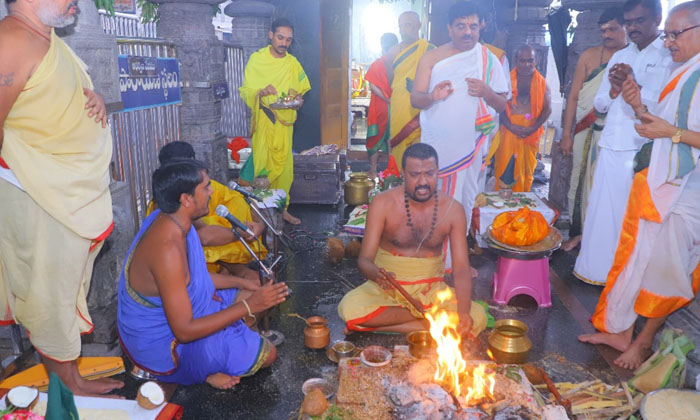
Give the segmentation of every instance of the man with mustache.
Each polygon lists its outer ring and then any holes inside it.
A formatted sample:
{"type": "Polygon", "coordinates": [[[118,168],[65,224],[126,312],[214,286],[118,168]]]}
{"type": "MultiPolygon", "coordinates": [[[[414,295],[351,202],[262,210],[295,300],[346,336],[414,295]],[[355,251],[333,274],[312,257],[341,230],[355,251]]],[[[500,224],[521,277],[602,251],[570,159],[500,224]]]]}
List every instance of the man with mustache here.
{"type": "MultiPolygon", "coordinates": [[[[271,188],[285,190],[287,197],[287,207],[289,203],[289,194],[293,179],[293,157],[292,153],[293,125],[297,117],[297,111],[303,104],[302,96],[310,89],[309,79],[297,59],[287,52],[293,40],[294,30],[288,19],[280,18],[272,23],[269,33],[270,45],[262,48],[251,55],[245,69],[243,85],[238,89],[241,97],[251,109],[252,153],[245,163],[240,173],[240,179],[251,185],[257,177],[266,177],[271,188]],[[283,94],[294,99],[300,104],[286,109],[278,109],[270,105],[281,99],[283,94]]],[[[299,219],[291,215],[285,206],[283,217],[286,222],[296,225],[302,223],[299,219]]]]}
{"type": "Polygon", "coordinates": [[[568,199],[568,210],[571,222],[569,233],[570,238],[561,247],[568,252],[580,243],[582,227],[591,186],[598,141],[605,121],[605,114],[597,114],[593,106],[593,100],[604,77],[608,61],[615,52],[625,47],[627,43],[623,12],[621,8],[615,7],[604,10],[599,19],[600,31],[603,40],[602,44],[588,49],[582,53],[577,63],[564,115],[563,132],[560,146],[564,156],[571,155],[573,149],[573,164],[568,199]]]}
{"type": "Polygon", "coordinates": [[[6,0],[9,14],[0,23],[0,189],[4,201],[0,208],[0,301],[2,321],[15,321],[24,326],[47,371],[55,373],[77,395],[100,395],[122,387],[124,383],[112,379],[86,380],[80,376],[76,362],[81,350],[81,335],[92,331],[93,326],[88,312],[86,299],[95,259],[113,226],[108,167],[111,159],[112,147],[110,130],[106,126],[106,111],[103,99],[92,91],[93,87],[85,65],[55,33],[54,28],[72,25],[78,12],[77,2],[66,0],[6,0]]]}
{"type": "Polygon", "coordinates": [[[346,323],[346,335],[353,331],[385,331],[405,333],[429,328],[421,312],[436,307],[459,315],[458,334],[475,336],[485,329],[487,320],[484,309],[471,301],[472,291],[472,276],[467,252],[465,211],[460,203],[438,190],[438,155],[434,148],[424,143],[418,143],[408,147],[402,157],[404,185],[384,192],[375,197],[369,207],[364,238],[357,266],[368,281],[343,296],[338,308],[339,315],[346,323]],[[453,264],[454,290],[444,282],[445,267],[442,247],[448,238],[455,259],[453,264]],[[416,309],[394,286],[395,281],[404,288],[421,310],[416,309]],[[438,293],[453,292],[446,301],[439,300],[438,293]]]}
{"type": "MultiPolygon", "coordinates": [[[[467,226],[471,223],[472,210],[475,199],[480,190],[478,181],[482,166],[483,151],[489,135],[494,131],[496,126],[491,109],[501,113],[505,106],[508,87],[501,63],[487,47],[479,43],[480,20],[477,2],[458,1],[448,11],[448,31],[451,41],[427,53],[419,63],[411,99],[412,105],[421,110],[420,119],[422,130],[421,141],[434,147],[441,163],[438,176],[440,180],[442,192],[460,202],[466,212],[467,226]]],[[[446,268],[450,270],[452,257],[451,248],[445,244],[446,268]]]]}
{"type": "Polygon", "coordinates": [[[574,275],[586,283],[597,285],[604,285],[613,262],[614,252],[620,238],[620,231],[633,177],[633,163],[635,155],[646,140],[634,130],[635,118],[634,111],[620,95],[622,84],[630,76],[641,89],[643,103],[652,110],[656,106],[660,93],[670,74],[672,60],[659,35],[658,26],[662,18],[662,8],[659,0],[628,0],[623,6],[625,27],[632,43],[614,54],[608,64],[607,76],[603,80],[594,100],[595,109],[600,113],[608,113],[599,141],[599,149],[596,161],[592,188],[589,197],[580,250],[574,269],[574,275]]]}
{"type": "Polygon", "coordinates": [[[385,61],[390,64],[387,68],[387,77],[391,86],[392,95],[390,99],[389,132],[389,144],[391,152],[398,165],[402,160],[402,156],[407,147],[419,141],[421,137],[421,130],[419,120],[419,110],[412,106],[410,99],[417,67],[419,61],[426,51],[432,50],[435,46],[418,37],[421,25],[420,16],[414,11],[406,11],[399,16],[399,30],[401,38],[401,42],[389,50],[385,61]]]}
{"type": "Polygon", "coordinates": [[[644,145],[635,162],[635,175],[627,206],[622,236],[626,238],[618,243],[613,266],[593,317],[594,326],[602,333],[580,336],[581,341],[606,344],[622,352],[615,364],[632,370],[640,365],[651,347],[655,334],[663,325],[668,315],[691,302],[700,288],[700,218],[698,207],[700,200],[700,47],[700,1],[694,0],[677,6],[670,11],[661,37],[677,65],[666,81],[653,113],[644,106],[644,93],[630,76],[623,83],[621,96],[640,118],[633,127],[641,137],[652,140],[644,145]],[[648,318],[639,335],[633,340],[634,325],[638,315],[648,318]]]}
{"type": "Polygon", "coordinates": [[[500,143],[495,155],[494,175],[498,181],[495,186],[497,190],[506,186],[501,184],[501,179],[509,165],[514,168],[514,179],[515,183],[512,187],[513,191],[524,192],[530,191],[537,162],[537,153],[540,139],[544,131],[543,124],[551,113],[551,95],[544,78],[536,69],[537,60],[534,48],[529,45],[523,45],[516,50],[516,68],[511,71],[510,75],[512,90],[512,98],[508,101],[505,111],[501,113],[500,143]]]}

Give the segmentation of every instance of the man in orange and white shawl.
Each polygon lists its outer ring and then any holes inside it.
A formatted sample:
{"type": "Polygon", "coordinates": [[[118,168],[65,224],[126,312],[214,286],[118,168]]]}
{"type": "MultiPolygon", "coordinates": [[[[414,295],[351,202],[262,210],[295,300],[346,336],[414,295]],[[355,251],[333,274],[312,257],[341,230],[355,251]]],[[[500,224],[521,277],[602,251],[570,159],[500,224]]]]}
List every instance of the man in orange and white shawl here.
{"type": "Polygon", "coordinates": [[[642,103],[640,90],[630,77],[623,87],[624,98],[641,118],[642,123],[635,126],[641,137],[654,139],[645,145],[635,158],[635,174],[614,262],[593,318],[594,326],[603,333],[580,336],[581,341],[606,344],[624,353],[614,362],[623,368],[634,369],[640,365],[651,346],[655,334],[663,324],[668,315],[691,302],[700,288],[700,168],[698,164],[700,150],[700,1],[696,0],[672,8],[666,23],[663,37],[675,63],[681,63],[673,72],[659,99],[656,116],[648,112],[642,103]],[[638,315],[648,318],[640,334],[633,340],[634,323],[638,315]]]}

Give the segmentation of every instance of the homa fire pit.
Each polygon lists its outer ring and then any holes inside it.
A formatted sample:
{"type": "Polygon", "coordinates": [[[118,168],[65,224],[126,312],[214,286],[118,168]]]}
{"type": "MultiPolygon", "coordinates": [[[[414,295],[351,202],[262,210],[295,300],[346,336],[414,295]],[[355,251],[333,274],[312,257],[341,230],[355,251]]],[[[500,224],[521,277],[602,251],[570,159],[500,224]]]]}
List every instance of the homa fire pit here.
{"type": "Polygon", "coordinates": [[[465,420],[488,419],[509,420],[541,418],[541,411],[535,399],[531,385],[520,368],[513,365],[499,365],[492,362],[467,362],[463,373],[461,395],[457,396],[451,386],[435,381],[436,360],[416,359],[409,354],[406,346],[396,346],[391,364],[376,369],[364,365],[356,358],[342,360],[339,366],[339,386],[336,401],[338,405],[352,409],[358,419],[402,419],[411,420],[415,419],[436,420],[444,419],[465,420]],[[472,395],[477,393],[475,383],[480,381],[486,384],[483,395],[470,399],[465,396],[471,390],[472,395]]]}
{"type": "MultiPolygon", "coordinates": [[[[438,309],[441,305],[435,305],[424,315],[430,326],[429,332],[436,345],[435,354],[430,358],[416,359],[410,355],[406,346],[396,346],[391,364],[377,368],[365,366],[356,359],[344,359],[339,365],[339,384],[337,404],[349,406],[361,419],[451,420],[494,419],[502,420],[537,419],[542,418],[540,408],[535,399],[532,386],[521,369],[516,366],[465,360],[462,348],[462,339],[458,331],[459,318],[457,313],[438,309]]],[[[449,288],[436,294],[441,303],[454,298],[449,288]]]]}

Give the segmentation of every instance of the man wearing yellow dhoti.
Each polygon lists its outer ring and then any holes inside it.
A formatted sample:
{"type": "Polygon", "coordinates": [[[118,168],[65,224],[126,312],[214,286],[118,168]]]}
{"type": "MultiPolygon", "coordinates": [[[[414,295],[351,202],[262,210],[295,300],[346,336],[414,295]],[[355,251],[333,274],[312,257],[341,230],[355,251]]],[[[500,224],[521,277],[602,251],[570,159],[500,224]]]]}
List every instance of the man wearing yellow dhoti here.
{"type": "Polygon", "coordinates": [[[110,132],[107,127],[104,101],[95,93],[85,65],[55,33],[53,28],[70,25],[78,12],[77,2],[68,0],[45,2],[14,0],[8,2],[9,15],[0,22],[0,188],[3,203],[0,208],[0,319],[7,322],[15,321],[24,326],[33,345],[40,354],[47,371],[56,373],[75,394],[98,395],[122,387],[123,382],[110,379],[87,381],[80,376],[76,362],[81,350],[80,335],[93,330],[86,302],[94,261],[113,226],[108,167],[111,159],[112,146],[110,132]]]}
{"type": "Polygon", "coordinates": [[[591,189],[598,141],[605,121],[605,114],[598,113],[594,108],[593,101],[604,77],[607,63],[615,52],[625,47],[627,42],[622,9],[618,7],[605,9],[598,20],[603,43],[583,52],[577,63],[564,117],[562,138],[560,144],[564,156],[571,155],[573,150],[573,161],[568,199],[568,209],[571,225],[569,232],[570,239],[561,245],[564,250],[569,251],[580,243],[583,222],[588,201],[588,194],[591,189]]]}
{"type": "Polygon", "coordinates": [[[700,166],[700,18],[700,1],[696,0],[678,5],[670,11],[662,38],[675,63],[681,63],[670,75],[670,80],[663,89],[653,115],[643,103],[640,88],[631,76],[622,85],[622,96],[642,122],[634,126],[641,137],[654,140],[645,144],[635,157],[635,175],[613,264],[593,318],[594,325],[601,333],[579,336],[580,341],[606,344],[622,352],[614,364],[632,370],[640,365],[651,347],[655,334],[664,323],[667,316],[691,302],[700,288],[700,166]],[[638,315],[648,318],[640,334],[633,340],[634,325],[638,315]]]}
{"type": "Polygon", "coordinates": [[[388,76],[391,86],[392,95],[390,99],[389,137],[391,152],[398,164],[402,161],[403,154],[407,147],[421,140],[419,116],[420,110],[413,107],[410,98],[417,67],[421,57],[434,46],[424,39],[419,38],[419,32],[421,25],[420,19],[417,13],[410,11],[402,13],[399,17],[399,29],[401,37],[401,42],[387,53],[387,62],[393,63],[387,70],[388,76]]]}
{"type": "Polygon", "coordinates": [[[338,308],[339,315],[346,323],[346,334],[352,331],[376,331],[407,332],[426,329],[428,324],[421,314],[393,285],[393,281],[401,285],[423,310],[429,310],[435,306],[459,314],[459,333],[477,335],[486,328],[487,319],[483,307],[472,303],[472,271],[468,260],[466,236],[467,223],[463,207],[459,202],[438,190],[438,155],[434,148],[426,144],[420,143],[408,147],[404,154],[403,171],[404,185],[384,192],[375,197],[369,207],[364,238],[357,266],[368,281],[343,296],[338,308]],[[442,252],[443,243],[449,238],[453,257],[452,267],[454,290],[444,282],[445,267],[442,252]],[[451,298],[443,302],[438,297],[438,292],[451,289],[451,298]]]}
{"type": "MultiPolygon", "coordinates": [[[[249,183],[258,177],[267,177],[271,188],[285,190],[289,203],[289,193],[293,180],[293,162],[292,149],[293,125],[297,117],[297,111],[303,103],[302,97],[310,88],[309,80],[297,59],[287,52],[293,38],[293,27],[287,19],[281,18],[273,21],[269,35],[271,45],[262,48],[251,55],[246,66],[243,84],[239,89],[241,97],[251,109],[252,154],[241,169],[241,179],[249,183]],[[272,104],[283,98],[292,97],[298,105],[284,109],[275,108],[272,104]]],[[[290,215],[285,207],[284,220],[293,224],[301,224],[300,220],[290,215]]]]}

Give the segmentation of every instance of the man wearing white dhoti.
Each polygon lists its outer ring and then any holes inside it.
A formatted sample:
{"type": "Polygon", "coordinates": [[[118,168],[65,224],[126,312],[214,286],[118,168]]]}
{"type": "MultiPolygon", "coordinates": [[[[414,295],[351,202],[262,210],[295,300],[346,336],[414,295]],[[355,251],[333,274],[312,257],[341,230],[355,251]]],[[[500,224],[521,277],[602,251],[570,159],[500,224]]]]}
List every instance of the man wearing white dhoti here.
{"type": "Polygon", "coordinates": [[[580,336],[581,341],[606,344],[624,352],[614,363],[629,370],[638,367],[651,346],[655,334],[663,324],[666,316],[692,301],[700,287],[700,167],[698,163],[700,154],[700,1],[696,0],[678,6],[671,10],[666,22],[663,36],[675,62],[684,64],[674,70],[660,96],[656,115],[646,112],[638,86],[631,79],[623,84],[622,94],[643,122],[635,127],[640,135],[654,140],[644,146],[635,160],[635,176],[626,211],[621,237],[607,283],[593,317],[593,323],[602,333],[580,336]],[[634,324],[638,314],[648,319],[638,338],[632,341],[634,324]]]}
{"type": "MultiPolygon", "coordinates": [[[[472,209],[478,190],[478,178],[482,162],[481,148],[495,125],[487,106],[501,112],[505,108],[507,85],[500,62],[487,48],[479,43],[479,17],[477,5],[472,2],[457,2],[448,11],[448,31],[451,38],[450,42],[426,53],[419,62],[410,101],[415,108],[421,109],[420,120],[422,130],[421,141],[434,147],[438,154],[440,165],[439,180],[442,191],[460,202],[465,209],[468,227],[471,222],[472,209]]],[[[446,270],[451,269],[451,256],[446,242],[446,270]]]]}
{"type": "Polygon", "coordinates": [[[625,27],[632,43],[614,54],[608,64],[607,77],[603,80],[594,100],[594,106],[599,113],[607,113],[606,122],[600,137],[594,176],[585,218],[580,252],[573,273],[585,283],[604,285],[613,260],[614,250],[617,245],[624,215],[626,202],[632,184],[634,156],[646,140],[634,130],[635,117],[632,109],[619,95],[622,83],[630,75],[641,88],[643,103],[653,111],[660,92],[670,73],[672,61],[659,36],[658,26],[661,20],[661,6],[659,0],[627,0],[623,7],[625,27]]]}

